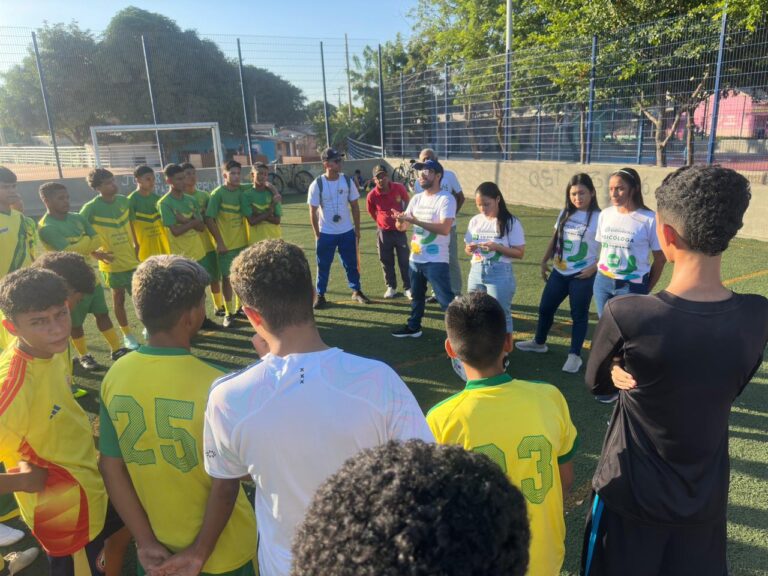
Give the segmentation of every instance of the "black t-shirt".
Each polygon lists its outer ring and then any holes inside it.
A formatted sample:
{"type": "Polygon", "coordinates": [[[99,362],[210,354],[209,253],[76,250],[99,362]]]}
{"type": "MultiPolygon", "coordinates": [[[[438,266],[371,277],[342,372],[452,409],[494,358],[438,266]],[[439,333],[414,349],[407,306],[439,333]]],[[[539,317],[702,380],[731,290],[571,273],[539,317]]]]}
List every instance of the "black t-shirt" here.
{"type": "Polygon", "coordinates": [[[671,525],[703,524],[725,518],[729,481],[728,422],[731,405],[760,366],[768,337],[768,300],[762,296],[733,294],[730,299],[718,302],[696,302],[683,299],[666,292],[650,296],[631,295],[610,300],[597,327],[586,371],[586,381],[596,395],[616,392],[609,375],[613,356],[623,356],[626,370],[634,376],[638,387],[621,393],[608,430],[592,485],[610,509],[625,516],[656,524],[671,525]]]}

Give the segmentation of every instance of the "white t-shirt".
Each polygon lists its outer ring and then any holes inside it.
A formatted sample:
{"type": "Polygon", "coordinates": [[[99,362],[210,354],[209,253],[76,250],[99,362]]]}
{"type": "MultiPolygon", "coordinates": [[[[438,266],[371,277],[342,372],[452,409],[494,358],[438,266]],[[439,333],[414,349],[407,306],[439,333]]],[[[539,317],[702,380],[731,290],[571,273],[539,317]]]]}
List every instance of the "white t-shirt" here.
{"type": "MultiPolygon", "coordinates": [[[[477,214],[470,220],[465,237],[465,244],[492,241],[505,247],[520,246],[526,245],[523,227],[519,219],[515,218],[511,226],[507,226],[507,231],[502,237],[498,237],[497,230],[497,218],[487,218],[482,214],[477,214]]],[[[492,262],[500,261],[508,263],[512,263],[512,258],[503,255],[499,252],[476,247],[471,258],[472,263],[479,263],[485,260],[492,262]]]]}
{"type": "MultiPolygon", "coordinates": [[[[445,170],[441,182],[441,186],[440,191],[448,193],[452,195],[463,191],[455,173],[455,172],[449,170],[445,170]]],[[[414,193],[418,194],[424,191],[417,178],[414,182],[414,193]]],[[[455,219],[451,228],[455,228],[457,224],[455,219]]]]}
{"type": "Polygon", "coordinates": [[[317,179],[310,184],[308,191],[308,198],[307,203],[311,206],[319,207],[319,229],[321,233],[332,234],[342,234],[348,232],[354,228],[350,211],[349,202],[359,199],[360,195],[352,179],[348,181],[344,174],[340,172],[338,180],[329,181],[325,175],[321,175],[322,183],[322,193],[317,179]]]}
{"type": "MultiPolygon", "coordinates": [[[[561,274],[565,276],[573,275],[596,263],[600,252],[600,244],[595,238],[598,226],[599,212],[592,212],[591,217],[589,212],[577,210],[568,219],[563,228],[563,250],[562,257],[558,258],[556,253],[554,259],[554,268],[561,274]]],[[[562,210],[555,223],[555,230],[557,230],[561,220],[566,212],[562,210]]]]}
{"type": "MultiPolygon", "coordinates": [[[[448,218],[456,218],[456,200],[450,193],[440,192],[434,194],[424,193],[413,195],[405,211],[407,215],[413,216],[420,221],[430,223],[439,223],[448,218]]],[[[428,263],[432,262],[449,263],[449,250],[450,236],[436,234],[416,225],[412,225],[411,249],[410,258],[415,263],[428,263]]]]}
{"type": "Polygon", "coordinates": [[[655,227],[655,215],[653,211],[641,208],[625,215],[612,206],[601,211],[598,221],[598,228],[595,238],[602,245],[597,268],[601,273],[613,279],[630,281],[641,284],[643,276],[650,271],[650,252],[660,250],[655,227]]]}
{"type": "Polygon", "coordinates": [[[324,351],[279,357],[269,354],[260,362],[215,382],[211,390],[205,415],[204,448],[206,470],[212,477],[230,479],[250,475],[256,484],[255,507],[260,541],[258,555],[260,574],[264,576],[289,575],[292,539],[317,488],[348,459],[363,449],[375,447],[388,441],[416,438],[433,443],[434,438],[413,395],[396,373],[385,363],[348,354],[336,347],[324,351]]]}

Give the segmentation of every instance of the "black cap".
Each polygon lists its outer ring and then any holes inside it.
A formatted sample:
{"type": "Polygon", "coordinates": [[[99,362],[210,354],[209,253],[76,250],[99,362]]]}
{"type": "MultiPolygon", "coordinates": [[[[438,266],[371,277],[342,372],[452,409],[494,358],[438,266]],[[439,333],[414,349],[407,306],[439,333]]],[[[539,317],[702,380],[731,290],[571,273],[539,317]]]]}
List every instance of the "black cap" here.
{"type": "Polygon", "coordinates": [[[381,173],[384,173],[388,175],[388,171],[386,167],[383,165],[377,165],[372,169],[372,174],[374,177],[381,173]]]}
{"type": "Polygon", "coordinates": [[[322,161],[328,161],[338,159],[343,159],[345,155],[337,150],[333,148],[327,148],[322,152],[321,157],[322,161]]]}

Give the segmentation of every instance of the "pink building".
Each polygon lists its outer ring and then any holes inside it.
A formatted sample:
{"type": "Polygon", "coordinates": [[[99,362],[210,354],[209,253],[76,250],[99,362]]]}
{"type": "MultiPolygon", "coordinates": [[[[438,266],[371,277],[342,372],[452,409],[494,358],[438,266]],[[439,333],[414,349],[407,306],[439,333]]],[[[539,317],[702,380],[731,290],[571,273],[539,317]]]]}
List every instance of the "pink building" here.
{"type": "MultiPolygon", "coordinates": [[[[768,133],[768,101],[762,101],[754,100],[750,95],[743,92],[737,93],[731,92],[720,99],[717,127],[717,137],[748,138],[765,138],[768,133]]],[[[712,120],[712,111],[714,103],[714,96],[710,96],[707,100],[699,104],[694,113],[694,124],[705,133],[709,133],[712,120]]]]}

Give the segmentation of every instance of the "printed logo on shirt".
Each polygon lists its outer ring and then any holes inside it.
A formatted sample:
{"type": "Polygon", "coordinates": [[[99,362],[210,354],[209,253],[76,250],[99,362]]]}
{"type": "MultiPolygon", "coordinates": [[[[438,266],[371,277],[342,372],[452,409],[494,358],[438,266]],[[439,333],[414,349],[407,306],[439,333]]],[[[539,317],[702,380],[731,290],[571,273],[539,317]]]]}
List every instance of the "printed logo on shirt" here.
{"type": "Polygon", "coordinates": [[[54,404],[49,417],[49,420],[56,416],[61,409],[61,407],[55,404],[54,404]]]}
{"type": "Polygon", "coordinates": [[[205,451],[205,455],[207,458],[212,459],[216,457],[217,456],[217,452],[215,450],[209,449],[205,451]]]}
{"type": "Polygon", "coordinates": [[[4,228],[0,228],[0,234],[5,233],[9,231],[9,228],[7,227],[2,227],[4,228]]]}

